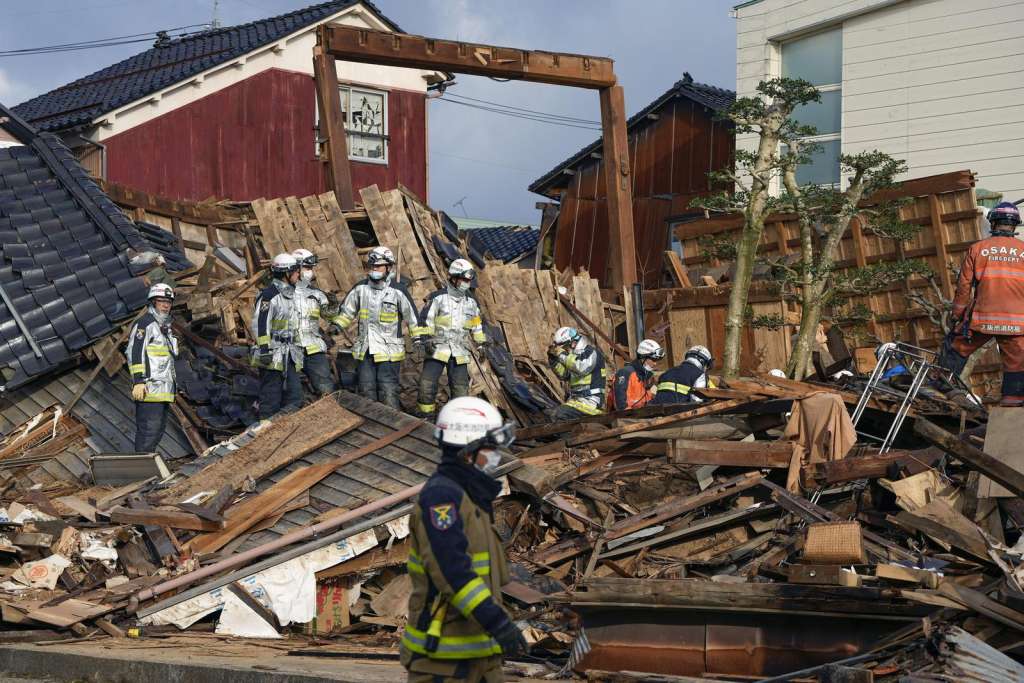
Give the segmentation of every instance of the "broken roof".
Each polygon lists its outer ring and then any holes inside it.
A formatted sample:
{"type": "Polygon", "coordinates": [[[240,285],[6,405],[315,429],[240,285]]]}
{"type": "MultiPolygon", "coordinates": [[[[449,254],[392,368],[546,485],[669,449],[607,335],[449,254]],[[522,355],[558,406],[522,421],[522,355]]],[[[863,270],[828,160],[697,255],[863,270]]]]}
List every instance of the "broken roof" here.
{"type": "Polygon", "coordinates": [[[0,104],[0,125],[22,145],[0,149],[0,288],[7,299],[0,308],[0,377],[8,390],[63,364],[75,353],[108,334],[146,303],[147,288],[129,265],[128,249],[143,251],[149,247],[136,228],[91,179],[56,135],[38,133],[0,104]]]}
{"type": "Polygon", "coordinates": [[[481,254],[507,263],[535,250],[539,241],[540,231],[528,226],[509,225],[509,226],[478,228],[466,232],[466,239],[470,246],[481,254]]]}
{"type": "Polygon", "coordinates": [[[373,11],[376,16],[398,32],[400,28],[381,13],[375,5],[367,0],[332,0],[276,16],[240,25],[219,28],[171,40],[89,75],[24,102],[13,108],[15,112],[40,130],[64,130],[87,124],[106,113],[266,45],[323,20],[351,6],[361,4],[373,11]]]}
{"type": "MultiPolygon", "coordinates": [[[[668,102],[678,98],[686,98],[715,112],[724,111],[735,101],[735,92],[714,86],[695,82],[689,73],[685,71],[683,79],[678,81],[667,91],[627,120],[627,131],[643,124],[649,115],[654,113],[668,102]]],[[[602,149],[602,140],[599,138],[562,162],[532,183],[528,189],[533,192],[544,195],[555,185],[562,176],[564,171],[579,164],[602,149]]]]}

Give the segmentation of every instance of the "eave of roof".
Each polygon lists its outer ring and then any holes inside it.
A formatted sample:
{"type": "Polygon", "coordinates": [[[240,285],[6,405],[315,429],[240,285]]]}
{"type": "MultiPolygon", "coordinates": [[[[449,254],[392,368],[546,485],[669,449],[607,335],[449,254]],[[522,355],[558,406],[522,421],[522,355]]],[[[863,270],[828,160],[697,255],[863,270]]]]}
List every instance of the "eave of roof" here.
{"type": "Polygon", "coordinates": [[[357,5],[362,5],[392,30],[401,32],[401,28],[385,16],[371,0],[331,0],[280,15],[233,26],[220,28],[172,40],[165,45],[152,48],[17,105],[12,109],[37,129],[45,131],[65,131],[86,125],[106,114],[237,58],[255,51],[357,5]]]}
{"type": "MultiPolygon", "coordinates": [[[[631,131],[648,121],[648,117],[674,98],[684,98],[689,99],[714,111],[724,111],[735,98],[735,92],[706,84],[694,82],[689,73],[685,73],[683,79],[677,82],[668,90],[627,120],[627,131],[631,131]]],[[[602,149],[603,144],[600,138],[565,160],[533,182],[528,188],[532,192],[545,196],[548,189],[555,185],[565,170],[575,166],[602,149]]]]}

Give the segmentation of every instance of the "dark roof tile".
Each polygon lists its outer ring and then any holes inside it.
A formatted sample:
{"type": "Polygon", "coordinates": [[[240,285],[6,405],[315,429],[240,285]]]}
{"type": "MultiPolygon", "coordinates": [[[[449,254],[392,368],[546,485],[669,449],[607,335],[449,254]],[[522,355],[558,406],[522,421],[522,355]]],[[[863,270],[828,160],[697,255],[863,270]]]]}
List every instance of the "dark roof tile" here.
{"type": "Polygon", "coordinates": [[[530,227],[516,226],[505,226],[501,227],[478,228],[466,231],[466,236],[469,246],[481,254],[507,263],[536,249],[539,239],[539,231],[530,227]]]}
{"type": "MultiPolygon", "coordinates": [[[[13,108],[16,113],[39,130],[50,131],[64,130],[89,123],[104,114],[273,42],[324,19],[352,5],[359,4],[360,0],[332,0],[293,11],[282,15],[245,24],[215,29],[172,40],[22,103],[13,108]]],[[[399,27],[384,16],[372,2],[361,1],[395,30],[400,31],[399,27]]]]}

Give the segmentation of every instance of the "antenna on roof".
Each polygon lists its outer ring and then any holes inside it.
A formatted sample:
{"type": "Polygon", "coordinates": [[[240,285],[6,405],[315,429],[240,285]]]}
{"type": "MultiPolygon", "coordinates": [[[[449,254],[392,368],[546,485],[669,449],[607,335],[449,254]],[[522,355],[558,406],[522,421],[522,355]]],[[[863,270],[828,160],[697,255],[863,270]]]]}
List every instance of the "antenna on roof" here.
{"type": "Polygon", "coordinates": [[[219,0],[213,0],[213,5],[212,18],[210,26],[211,30],[215,30],[221,28],[221,22],[219,16],[219,0]]]}
{"type": "Polygon", "coordinates": [[[452,207],[461,207],[464,217],[468,218],[468,214],[465,208],[464,203],[468,196],[464,196],[464,197],[457,201],[452,204],[452,207]]]}

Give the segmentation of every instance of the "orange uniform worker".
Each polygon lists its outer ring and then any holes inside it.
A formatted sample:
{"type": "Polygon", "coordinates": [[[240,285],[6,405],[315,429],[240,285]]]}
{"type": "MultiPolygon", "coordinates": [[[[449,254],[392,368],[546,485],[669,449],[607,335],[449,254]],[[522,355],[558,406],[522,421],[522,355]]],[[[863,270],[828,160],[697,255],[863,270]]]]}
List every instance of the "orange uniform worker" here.
{"type": "Polygon", "coordinates": [[[645,339],[638,344],[636,351],[636,358],[615,373],[613,392],[613,406],[615,410],[626,410],[645,406],[654,398],[654,373],[658,362],[666,355],[664,350],[655,340],[645,339]]]}
{"type": "Polygon", "coordinates": [[[992,236],[971,245],[962,263],[953,305],[954,326],[944,342],[940,362],[943,367],[958,372],[962,370],[971,354],[994,337],[998,344],[1003,366],[1002,405],[1024,405],[1024,242],[1015,238],[1017,226],[1021,223],[1020,213],[1014,204],[1004,201],[987,213],[992,236]]]}

